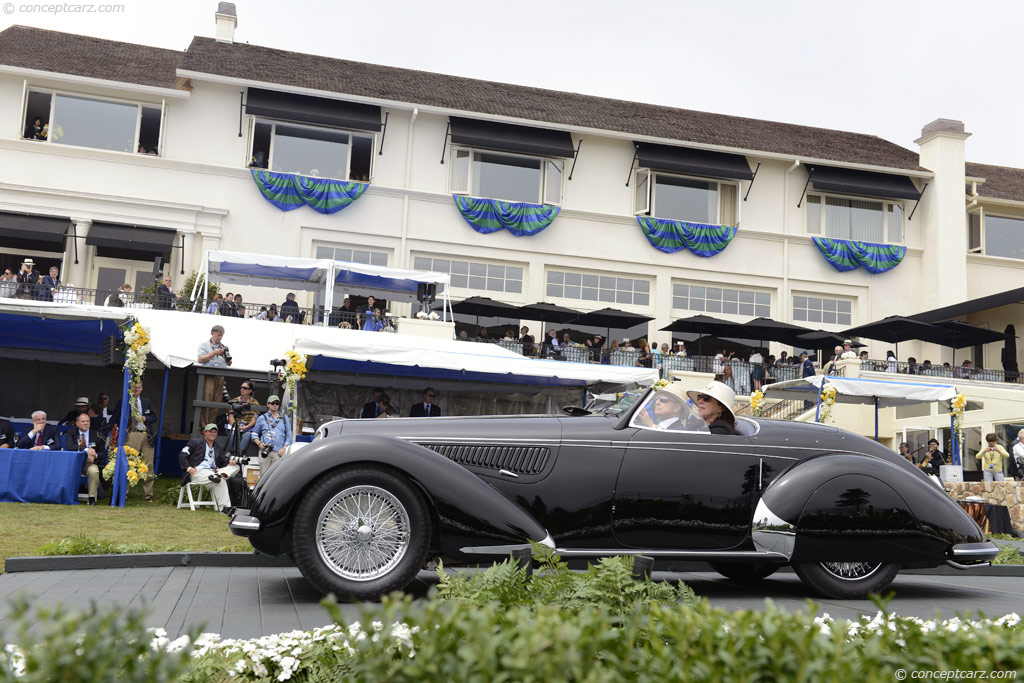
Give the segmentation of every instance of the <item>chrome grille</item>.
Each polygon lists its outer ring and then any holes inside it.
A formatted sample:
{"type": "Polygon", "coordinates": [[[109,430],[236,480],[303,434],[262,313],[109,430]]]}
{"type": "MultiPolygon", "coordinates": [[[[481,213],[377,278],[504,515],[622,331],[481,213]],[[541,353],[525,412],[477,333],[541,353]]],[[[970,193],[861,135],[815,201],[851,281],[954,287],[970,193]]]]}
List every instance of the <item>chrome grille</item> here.
{"type": "Polygon", "coordinates": [[[492,446],[441,444],[421,444],[460,465],[497,470],[504,469],[517,474],[538,474],[544,470],[551,450],[546,447],[524,446],[492,446]]]}

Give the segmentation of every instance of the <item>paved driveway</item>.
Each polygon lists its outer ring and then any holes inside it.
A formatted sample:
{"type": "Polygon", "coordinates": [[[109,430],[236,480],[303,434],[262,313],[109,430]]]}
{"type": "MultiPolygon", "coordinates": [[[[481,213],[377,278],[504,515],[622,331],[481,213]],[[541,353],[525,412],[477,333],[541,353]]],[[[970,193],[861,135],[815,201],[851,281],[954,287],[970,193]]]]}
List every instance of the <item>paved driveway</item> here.
{"type": "MultiPolygon", "coordinates": [[[[6,621],[10,609],[9,598],[21,592],[32,596],[35,603],[50,605],[61,601],[67,608],[85,607],[93,600],[123,607],[147,605],[147,626],[164,628],[173,638],[197,623],[225,637],[252,637],[298,629],[310,629],[330,623],[316,595],[294,567],[223,567],[177,566],[173,567],[68,570],[16,572],[0,575],[0,624],[6,621]]],[[[889,607],[898,614],[925,618],[948,617],[971,610],[995,617],[1012,612],[1024,614],[1024,592],[1020,591],[1021,577],[985,575],[985,569],[951,575],[900,574],[891,587],[895,595],[889,607]]],[[[762,609],[766,597],[788,611],[805,610],[809,594],[793,573],[782,571],[752,587],[743,587],[710,572],[654,573],[657,579],[684,581],[712,604],[727,610],[762,609]]],[[[839,601],[815,598],[818,613],[827,612],[836,618],[855,618],[862,614],[873,615],[878,609],[868,600],[839,601]]],[[[410,589],[411,594],[422,596],[437,578],[424,571],[410,589]]],[[[343,606],[346,619],[358,619],[358,605],[343,606]]]]}

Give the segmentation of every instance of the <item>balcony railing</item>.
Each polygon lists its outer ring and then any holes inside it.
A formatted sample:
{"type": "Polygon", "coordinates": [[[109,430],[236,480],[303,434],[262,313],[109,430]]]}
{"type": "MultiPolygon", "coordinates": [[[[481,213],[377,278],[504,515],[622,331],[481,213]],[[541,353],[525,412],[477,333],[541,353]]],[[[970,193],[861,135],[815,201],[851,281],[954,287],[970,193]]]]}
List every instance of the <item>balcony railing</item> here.
{"type": "Polygon", "coordinates": [[[869,359],[861,361],[861,370],[898,374],[945,378],[951,380],[965,380],[1010,383],[1023,383],[1024,379],[1020,372],[1007,372],[995,369],[958,366],[954,367],[946,365],[941,366],[902,362],[891,360],[879,360],[869,359]]]}

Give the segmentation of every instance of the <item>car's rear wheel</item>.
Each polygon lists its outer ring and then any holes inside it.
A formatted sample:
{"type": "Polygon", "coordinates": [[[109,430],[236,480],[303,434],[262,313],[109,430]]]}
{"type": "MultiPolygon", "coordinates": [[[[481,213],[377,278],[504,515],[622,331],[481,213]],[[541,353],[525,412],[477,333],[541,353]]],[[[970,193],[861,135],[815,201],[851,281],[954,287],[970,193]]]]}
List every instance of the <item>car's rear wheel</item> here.
{"type": "Polygon", "coordinates": [[[711,567],[715,571],[732,580],[741,583],[754,583],[774,573],[779,569],[781,565],[775,564],[759,564],[723,563],[711,563],[711,567]]]}
{"type": "Polygon", "coordinates": [[[419,492],[404,477],[384,469],[368,467],[335,471],[314,485],[297,508],[293,523],[293,557],[304,577],[320,592],[369,599],[404,588],[424,564],[430,538],[430,518],[426,504],[419,492]]]}
{"type": "Polygon", "coordinates": [[[874,562],[805,562],[794,564],[794,570],[804,583],[825,597],[837,599],[853,599],[864,598],[873,593],[879,593],[889,586],[899,572],[900,565],[892,563],[874,562]]]}

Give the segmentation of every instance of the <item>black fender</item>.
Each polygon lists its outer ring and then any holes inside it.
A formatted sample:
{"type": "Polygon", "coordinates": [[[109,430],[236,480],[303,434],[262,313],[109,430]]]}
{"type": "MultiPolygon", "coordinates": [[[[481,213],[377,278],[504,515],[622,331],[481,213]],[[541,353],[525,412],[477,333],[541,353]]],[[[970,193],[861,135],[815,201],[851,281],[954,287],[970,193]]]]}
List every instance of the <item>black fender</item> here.
{"type": "Polygon", "coordinates": [[[774,481],[765,491],[758,505],[752,532],[755,545],[788,555],[791,561],[876,561],[897,562],[906,566],[934,566],[950,558],[953,544],[985,542],[984,534],[975,521],[942,490],[922,474],[875,457],[840,453],[822,455],[797,464],[774,481]]]}
{"type": "Polygon", "coordinates": [[[304,492],[322,475],[337,468],[356,465],[381,466],[400,472],[422,491],[437,516],[441,549],[445,557],[465,559],[479,556],[473,552],[463,553],[462,549],[494,546],[523,545],[529,540],[540,542],[547,538],[547,531],[530,514],[502,495],[492,486],[459,465],[425,447],[389,436],[368,434],[343,435],[315,441],[278,462],[261,478],[253,492],[254,500],[250,513],[260,520],[260,530],[249,537],[254,547],[264,554],[280,555],[291,551],[286,532],[292,513],[304,492]]]}

